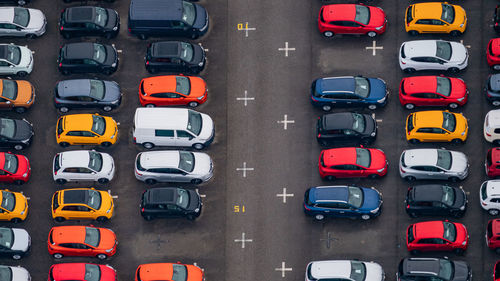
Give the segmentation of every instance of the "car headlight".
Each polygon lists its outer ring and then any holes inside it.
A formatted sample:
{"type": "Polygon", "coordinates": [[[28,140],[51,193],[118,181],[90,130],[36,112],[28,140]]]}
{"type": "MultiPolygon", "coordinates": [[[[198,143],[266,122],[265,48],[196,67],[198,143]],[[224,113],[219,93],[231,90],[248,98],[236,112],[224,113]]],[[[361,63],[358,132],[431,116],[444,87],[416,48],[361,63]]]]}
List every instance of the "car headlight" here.
{"type": "Polygon", "coordinates": [[[114,139],[115,135],[113,135],[109,138],[114,139]]]}
{"type": "Polygon", "coordinates": [[[23,211],[20,212],[21,215],[24,215],[25,213],[24,209],[23,211]]]}
{"type": "Polygon", "coordinates": [[[377,100],[378,103],[382,103],[386,101],[386,95],[384,98],[377,100]]]}
{"type": "Polygon", "coordinates": [[[204,65],[204,64],[203,60],[202,62],[198,63],[198,67],[199,65],[200,67],[204,65]]]}
{"type": "Polygon", "coordinates": [[[116,67],[117,63],[116,65],[116,62],[112,64],[111,67],[116,67]]]}
{"type": "Polygon", "coordinates": [[[459,209],[462,211],[465,210],[465,206],[461,206],[459,209]]]}
{"type": "Polygon", "coordinates": [[[460,25],[461,29],[464,25],[464,23],[460,24],[460,25]]]}
{"type": "Polygon", "coordinates": [[[26,173],[25,173],[21,176],[25,178],[26,178],[28,174],[26,173]]]}
{"type": "Polygon", "coordinates": [[[372,132],[371,135],[373,137],[377,136],[376,135],[376,132],[372,132]]]}
{"type": "Polygon", "coordinates": [[[457,99],[457,101],[461,102],[465,99],[465,95],[464,97],[457,99]]]}
{"type": "Polygon", "coordinates": [[[380,169],[379,169],[376,171],[380,173],[383,172],[385,170],[385,166],[384,168],[380,169]]]}
{"type": "Polygon", "coordinates": [[[206,97],[205,96],[204,94],[203,96],[201,96],[196,99],[201,100],[206,97]]]}
{"type": "Polygon", "coordinates": [[[370,211],[370,213],[374,214],[378,212],[380,208],[381,207],[377,207],[377,208],[370,211]]]}
{"type": "Polygon", "coordinates": [[[193,211],[197,213],[201,210],[198,208],[197,208],[193,211]]]}
{"type": "Polygon", "coordinates": [[[109,253],[113,251],[115,249],[113,248],[105,250],[108,254],[109,253]]]}
{"type": "Polygon", "coordinates": [[[374,28],[377,30],[381,30],[384,26],[383,25],[381,26],[374,28]]]}
{"type": "Polygon", "coordinates": [[[111,209],[109,209],[105,212],[108,213],[112,212],[111,211],[111,209]]]}
{"type": "Polygon", "coordinates": [[[467,242],[467,240],[466,240],[462,242],[462,246],[465,246],[467,242]]]}
{"type": "Polygon", "coordinates": [[[115,26],[115,28],[114,26],[112,30],[115,31],[119,28],[115,26]]]}

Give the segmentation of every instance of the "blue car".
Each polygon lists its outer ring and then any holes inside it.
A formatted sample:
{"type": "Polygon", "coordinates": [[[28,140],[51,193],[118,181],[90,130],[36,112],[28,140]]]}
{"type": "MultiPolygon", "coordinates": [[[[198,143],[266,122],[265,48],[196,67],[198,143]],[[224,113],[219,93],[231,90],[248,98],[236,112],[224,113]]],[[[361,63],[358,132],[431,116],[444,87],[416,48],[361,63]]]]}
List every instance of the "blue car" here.
{"type": "Polygon", "coordinates": [[[342,107],[367,107],[373,110],[379,107],[385,106],[387,102],[388,91],[385,83],[382,79],[376,78],[367,78],[360,76],[346,76],[342,77],[332,77],[315,79],[311,86],[311,101],[314,106],[320,107],[325,111],[330,111],[333,106],[342,107]]]}
{"type": "Polygon", "coordinates": [[[325,219],[325,217],[352,218],[359,218],[366,220],[380,215],[382,204],[382,194],[374,188],[369,188],[353,186],[319,186],[310,188],[305,192],[304,201],[304,211],[306,215],[314,217],[318,221],[325,219]]]}

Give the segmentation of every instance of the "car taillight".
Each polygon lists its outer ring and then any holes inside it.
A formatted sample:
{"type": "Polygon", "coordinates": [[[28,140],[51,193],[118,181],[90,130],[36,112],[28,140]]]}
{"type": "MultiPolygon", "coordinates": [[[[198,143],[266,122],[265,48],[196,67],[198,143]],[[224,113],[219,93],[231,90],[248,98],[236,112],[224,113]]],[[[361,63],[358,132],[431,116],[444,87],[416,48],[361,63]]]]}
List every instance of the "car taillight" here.
{"type": "Polygon", "coordinates": [[[136,143],[136,137],[134,137],[133,140],[134,143],[136,143]]]}
{"type": "Polygon", "coordinates": [[[128,28],[128,32],[131,33],[131,28],[128,28]]]}
{"type": "Polygon", "coordinates": [[[409,209],[410,207],[410,205],[407,205],[406,208],[409,209]]]}
{"type": "Polygon", "coordinates": [[[64,28],[62,25],[60,28],[61,32],[64,28]]]}
{"type": "Polygon", "coordinates": [[[480,203],[484,206],[487,206],[487,204],[483,202],[480,203]]]}
{"type": "Polygon", "coordinates": [[[491,135],[492,134],[486,133],[486,135],[490,137],[491,135]]]}
{"type": "Polygon", "coordinates": [[[406,173],[405,172],[401,167],[400,170],[402,173],[406,173]]]}
{"type": "Polygon", "coordinates": [[[149,61],[146,61],[146,65],[149,65],[149,61]]]}
{"type": "Polygon", "coordinates": [[[63,66],[62,65],[62,63],[59,63],[59,67],[63,66]]]}
{"type": "Polygon", "coordinates": [[[320,138],[321,136],[321,134],[317,134],[319,135],[316,137],[320,138]]]}
{"type": "Polygon", "coordinates": [[[312,209],[308,208],[306,204],[304,202],[304,208],[309,211],[312,209]]]}
{"type": "Polygon", "coordinates": [[[401,61],[402,64],[407,64],[405,62],[401,61]]]}
{"type": "Polygon", "coordinates": [[[143,208],[142,207],[141,212],[144,212],[145,208],[143,208]]]}
{"type": "Polygon", "coordinates": [[[56,172],[55,170],[54,175],[57,175],[57,171],[56,172]]]}

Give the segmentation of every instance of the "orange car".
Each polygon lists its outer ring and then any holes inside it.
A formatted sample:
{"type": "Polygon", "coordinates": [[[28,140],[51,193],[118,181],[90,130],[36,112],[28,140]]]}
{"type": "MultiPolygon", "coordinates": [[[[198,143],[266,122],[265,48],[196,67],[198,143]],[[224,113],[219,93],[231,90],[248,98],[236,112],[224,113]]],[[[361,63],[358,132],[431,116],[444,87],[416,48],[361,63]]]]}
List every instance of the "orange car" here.
{"type": "Polygon", "coordinates": [[[94,256],[102,260],[115,254],[118,242],[117,242],[115,233],[111,230],[106,228],[99,228],[91,226],[61,226],[57,227],[54,227],[50,230],[48,240],[48,251],[54,258],[59,259],[65,256],[94,256]]]}
{"type": "Polygon", "coordinates": [[[30,82],[22,80],[18,80],[0,79],[0,108],[5,109],[13,109],[19,113],[23,113],[33,104],[35,97],[35,90],[33,86],[30,82]]]}
{"type": "Polygon", "coordinates": [[[166,280],[189,281],[202,281],[204,278],[204,274],[201,268],[197,266],[178,263],[152,263],[150,264],[143,264],[138,267],[136,271],[135,277],[135,281],[143,281],[166,280]]]}
{"type": "Polygon", "coordinates": [[[167,75],[165,76],[158,76],[145,78],[141,81],[139,89],[139,99],[142,106],[150,107],[161,106],[183,105],[187,105],[191,107],[195,107],[205,102],[207,98],[207,93],[206,82],[201,77],[176,75],[167,75]]]}

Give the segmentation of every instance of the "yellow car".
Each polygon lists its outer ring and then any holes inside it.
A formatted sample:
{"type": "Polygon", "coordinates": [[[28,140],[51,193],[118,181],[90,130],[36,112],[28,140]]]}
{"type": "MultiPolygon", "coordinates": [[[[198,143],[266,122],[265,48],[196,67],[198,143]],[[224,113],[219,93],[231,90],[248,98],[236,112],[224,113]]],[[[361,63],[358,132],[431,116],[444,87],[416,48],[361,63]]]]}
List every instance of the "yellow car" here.
{"type": "Polygon", "coordinates": [[[410,143],[427,142],[450,142],[460,144],[466,140],[468,132],[468,128],[467,119],[461,114],[454,113],[447,111],[441,111],[437,110],[435,111],[422,111],[409,114],[406,121],[406,138],[410,143]]]}
{"type": "Polygon", "coordinates": [[[27,109],[31,107],[34,101],[35,97],[35,90],[33,86],[30,82],[22,80],[18,80],[0,79],[0,108],[9,109],[13,109],[19,113],[24,113],[27,109]]]}
{"type": "Polygon", "coordinates": [[[114,208],[113,199],[111,195],[108,192],[96,190],[93,188],[77,188],[73,189],[66,189],[55,192],[52,198],[52,216],[56,221],[61,222],[68,220],[92,219],[102,222],[106,221],[112,217],[114,208]]]}
{"type": "Polygon", "coordinates": [[[0,220],[9,221],[16,223],[23,221],[26,219],[28,211],[28,204],[27,199],[22,193],[10,191],[6,189],[4,190],[0,190],[1,196],[1,202],[0,209],[1,211],[0,216],[0,220]]]}
{"type": "Polygon", "coordinates": [[[467,19],[465,10],[461,6],[448,4],[447,2],[429,2],[427,3],[418,3],[411,5],[406,9],[405,26],[406,31],[411,35],[416,35],[420,33],[448,33],[453,36],[459,36],[465,31],[467,23],[467,19]]]}
{"type": "Polygon", "coordinates": [[[96,114],[73,114],[71,115],[66,115],[59,118],[56,127],[56,137],[57,143],[63,147],[66,147],[70,145],[100,145],[107,147],[115,143],[117,139],[117,132],[118,134],[117,123],[111,117],[103,116],[96,114]]]}

